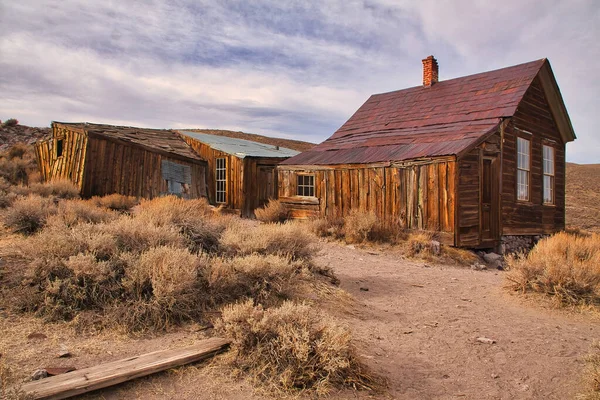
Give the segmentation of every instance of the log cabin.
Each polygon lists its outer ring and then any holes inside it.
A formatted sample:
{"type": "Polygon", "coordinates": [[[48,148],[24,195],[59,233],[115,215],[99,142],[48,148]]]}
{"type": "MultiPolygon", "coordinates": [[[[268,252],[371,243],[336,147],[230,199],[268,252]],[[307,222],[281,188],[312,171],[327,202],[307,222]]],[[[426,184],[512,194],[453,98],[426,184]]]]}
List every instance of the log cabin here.
{"type": "Polygon", "coordinates": [[[280,162],[300,153],[299,151],[280,146],[279,143],[288,144],[295,147],[308,148],[312,146],[308,143],[275,138],[269,139],[263,136],[248,134],[238,133],[237,137],[225,136],[225,132],[229,134],[236,133],[230,131],[215,131],[211,134],[200,131],[179,130],[179,134],[188,145],[199,155],[207,161],[207,181],[208,185],[207,194],[210,203],[224,208],[243,217],[254,218],[254,210],[264,205],[270,199],[278,199],[276,167],[280,162]],[[254,140],[263,138],[262,143],[254,140]]]}
{"type": "Polygon", "coordinates": [[[43,180],[68,179],[78,186],[82,197],[101,196],[116,193],[144,198],[151,198],[167,194],[172,194],[187,198],[206,197],[206,175],[207,163],[199,156],[179,137],[175,131],[84,123],[52,122],[52,138],[35,143],[38,164],[43,180]]]}
{"type": "Polygon", "coordinates": [[[329,138],[313,148],[283,162],[278,166],[279,198],[289,208],[291,216],[297,218],[323,217],[340,219],[354,210],[375,213],[384,224],[400,229],[432,231],[443,243],[468,248],[488,248],[507,253],[524,242],[532,245],[541,236],[565,229],[565,145],[575,139],[575,133],[549,62],[543,59],[501,69],[443,81],[438,80],[439,70],[437,60],[431,55],[423,60],[423,85],[401,90],[373,95],[329,138]]]}

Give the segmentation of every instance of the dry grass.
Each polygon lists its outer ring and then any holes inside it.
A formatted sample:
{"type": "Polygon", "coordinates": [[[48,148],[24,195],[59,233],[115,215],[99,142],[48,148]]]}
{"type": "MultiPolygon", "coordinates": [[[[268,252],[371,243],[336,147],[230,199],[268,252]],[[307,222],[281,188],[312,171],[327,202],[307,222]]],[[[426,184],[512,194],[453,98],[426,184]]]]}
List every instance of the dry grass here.
{"type": "Polygon", "coordinates": [[[330,237],[334,239],[340,239],[344,238],[344,219],[340,218],[316,218],[306,222],[308,225],[309,230],[319,237],[330,237]]]}
{"type": "Polygon", "coordinates": [[[520,292],[536,292],[549,296],[562,305],[600,305],[600,234],[594,234],[586,236],[569,234],[562,232],[548,238],[541,240],[528,255],[519,255],[508,258],[509,271],[507,277],[509,287],[520,292]]]}
{"type": "Polygon", "coordinates": [[[95,196],[90,199],[92,203],[99,207],[107,208],[111,210],[122,212],[129,212],[133,207],[139,203],[139,200],[135,197],[131,196],[127,196],[115,193],[106,196],[98,197],[100,196],[95,196]]]}
{"type": "Polygon", "coordinates": [[[352,343],[349,329],[304,303],[284,302],[280,307],[265,309],[259,305],[255,307],[251,299],[243,303],[226,306],[223,310],[222,319],[217,321],[216,328],[219,333],[234,340],[228,356],[231,363],[241,374],[251,376],[255,382],[283,392],[309,391],[318,395],[325,395],[333,388],[343,388],[374,389],[380,387],[378,383],[358,360],[352,343]]]}
{"type": "Polygon", "coordinates": [[[287,219],[288,215],[288,210],[284,204],[277,200],[270,200],[264,207],[256,209],[255,212],[256,217],[259,221],[267,223],[278,223],[283,222],[287,219]]]}
{"type": "Polygon", "coordinates": [[[584,377],[584,383],[587,390],[576,398],[579,400],[600,400],[600,342],[595,342],[592,346],[592,350],[586,361],[586,367],[584,377]]]}
{"type": "Polygon", "coordinates": [[[56,207],[50,199],[43,198],[37,195],[31,195],[27,197],[17,198],[11,206],[4,211],[3,218],[4,225],[15,233],[32,234],[44,226],[47,220],[48,216],[56,213],[56,207]]]}
{"type": "Polygon", "coordinates": [[[276,225],[260,225],[251,230],[244,224],[234,224],[230,226],[224,231],[221,242],[229,255],[271,254],[289,258],[293,260],[304,259],[310,259],[318,249],[315,244],[313,236],[308,232],[302,224],[293,222],[276,225]]]}
{"type": "Polygon", "coordinates": [[[37,194],[44,197],[51,197],[51,196],[62,199],[74,199],[79,197],[79,188],[69,180],[54,180],[54,181],[42,183],[36,183],[29,186],[26,190],[32,193],[37,194]]]}
{"type": "Polygon", "coordinates": [[[68,226],[72,226],[81,223],[97,223],[110,221],[117,218],[117,214],[105,208],[99,207],[88,201],[80,200],[73,200],[63,201],[58,204],[57,214],[49,219],[49,223],[54,224],[59,223],[56,219],[68,226]]]}

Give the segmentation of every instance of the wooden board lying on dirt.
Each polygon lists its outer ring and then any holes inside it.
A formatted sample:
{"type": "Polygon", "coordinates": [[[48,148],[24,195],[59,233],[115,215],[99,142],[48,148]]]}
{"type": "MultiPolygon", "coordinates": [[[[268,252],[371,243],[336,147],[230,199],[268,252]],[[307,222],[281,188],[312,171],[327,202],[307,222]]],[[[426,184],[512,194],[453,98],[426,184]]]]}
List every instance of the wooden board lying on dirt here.
{"type": "Polygon", "coordinates": [[[209,358],[226,349],[231,344],[229,340],[218,338],[211,338],[185,348],[157,351],[79,370],[25,384],[21,389],[35,399],[62,399],[114,385],[130,380],[152,374],[160,371],[209,358]]]}

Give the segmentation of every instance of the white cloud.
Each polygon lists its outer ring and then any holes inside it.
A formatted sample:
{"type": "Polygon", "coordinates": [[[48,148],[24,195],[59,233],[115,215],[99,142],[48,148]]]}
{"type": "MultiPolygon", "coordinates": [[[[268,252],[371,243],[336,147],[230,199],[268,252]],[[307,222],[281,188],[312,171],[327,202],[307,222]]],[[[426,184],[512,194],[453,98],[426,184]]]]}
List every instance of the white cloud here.
{"type": "Polygon", "coordinates": [[[547,56],[552,64],[580,140],[568,147],[571,161],[595,162],[593,148],[600,148],[600,139],[595,138],[595,112],[600,85],[593,80],[600,56],[596,42],[600,12],[592,0],[571,2],[463,1],[327,1],[254,2],[176,1],[97,2],[44,0],[35,2],[0,3],[0,118],[15,117],[30,125],[46,125],[52,120],[81,120],[158,127],[209,127],[233,129],[319,141],[330,135],[373,93],[419,85],[421,76],[421,58],[434,53],[440,62],[442,79],[498,68],[547,56]]]}

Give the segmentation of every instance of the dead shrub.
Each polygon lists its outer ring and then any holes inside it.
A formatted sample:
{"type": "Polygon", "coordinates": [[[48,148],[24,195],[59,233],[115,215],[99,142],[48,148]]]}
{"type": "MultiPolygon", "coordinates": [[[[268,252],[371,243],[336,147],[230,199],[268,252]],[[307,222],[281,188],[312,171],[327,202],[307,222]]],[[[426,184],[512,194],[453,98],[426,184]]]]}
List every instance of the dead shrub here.
{"type": "Polygon", "coordinates": [[[56,213],[56,207],[52,201],[35,195],[16,199],[10,208],[7,208],[4,213],[4,224],[15,233],[32,234],[41,228],[46,222],[48,216],[56,213]]]}
{"type": "Polygon", "coordinates": [[[300,223],[288,222],[287,223],[274,225],[261,225],[251,228],[244,224],[239,224],[230,226],[225,230],[221,239],[221,243],[230,255],[247,255],[255,253],[262,254],[272,254],[290,258],[294,260],[303,259],[309,259],[313,256],[317,249],[314,238],[300,223]]]}
{"type": "Polygon", "coordinates": [[[0,190],[0,209],[4,209],[10,207],[16,199],[17,195],[13,193],[8,193],[4,191],[0,190]]]}
{"type": "Polygon", "coordinates": [[[138,218],[123,215],[119,218],[111,222],[98,225],[99,231],[110,235],[115,238],[118,248],[122,251],[127,251],[136,253],[140,253],[152,247],[168,246],[181,247],[185,247],[186,242],[176,229],[168,226],[164,227],[159,227],[148,223],[138,218]]]}
{"type": "Polygon", "coordinates": [[[288,215],[288,211],[285,205],[280,202],[281,201],[271,199],[264,207],[256,209],[255,212],[256,218],[260,221],[266,223],[278,223],[283,222],[287,219],[288,215]]]}
{"type": "Polygon", "coordinates": [[[211,300],[217,304],[221,304],[245,298],[252,298],[261,303],[272,303],[285,298],[289,298],[294,289],[300,282],[304,266],[302,262],[293,261],[277,255],[261,255],[254,254],[246,256],[229,258],[216,258],[211,260],[207,278],[211,296],[211,300]]]}
{"type": "Polygon", "coordinates": [[[16,143],[8,149],[7,154],[8,159],[11,160],[15,158],[23,158],[24,155],[29,151],[30,151],[31,146],[24,143],[16,143]]]}
{"type": "Polygon", "coordinates": [[[51,196],[62,199],[74,199],[79,197],[79,188],[74,184],[71,181],[62,179],[63,180],[54,180],[49,182],[41,183],[36,183],[29,186],[29,191],[44,197],[51,197],[51,196]]]}
{"type": "Polygon", "coordinates": [[[394,233],[392,229],[389,229],[384,226],[373,212],[365,212],[358,210],[353,210],[349,215],[344,218],[344,228],[343,228],[345,240],[348,243],[379,242],[387,241],[389,242],[393,241],[394,233]]]}
{"type": "Polygon", "coordinates": [[[600,305],[600,235],[580,236],[562,232],[541,240],[527,255],[510,256],[506,259],[509,270],[506,276],[508,283],[508,287],[521,292],[537,292],[551,297],[562,305],[600,305]]]}
{"type": "Polygon", "coordinates": [[[584,382],[587,389],[585,392],[580,394],[576,399],[585,400],[600,400],[600,342],[594,342],[592,346],[592,350],[586,359],[586,366],[584,376],[584,382]]]}
{"type": "Polygon", "coordinates": [[[250,375],[256,382],[286,392],[310,391],[319,395],[327,394],[332,388],[345,388],[373,389],[378,387],[377,380],[372,377],[357,358],[355,350],[351,343],[351,335],[349,329],[341,325],[334,320],[303,303],[284,302],[279,308],[264,309],[261,305],[254,306],[251,299],[243,303],[224,307],[222,317],[215,325],[216,330],[221,334],[233,340],[231,350],[228,355],[230,363],[242,373],[250,375]]]}
{"type": "Polygon", "coordinates": [[[120,194],[116,193],[100,197],[96,196],[92,197],[89,201],[99,207],[107,208],[111,210],[122,212],[130,212],[135,205],[139,204],[139,200],[133,196],[127,196],[120,194]]]}
{"type": "Polygon", "coordinates": [[[433,234],[428,232],[422,231],[417,231],[409,234],[405,244],[405,251],[408,257],[414,257],[427,257],[438,256],[439,252],[432,247],[433,234]]]}
{"type": "Polygon", "coordinates": [[[344,237],[344,218],[317,218],[308,221],[307,223],[310,231],[312,231],[316,236],[321,237],[332,237],[336,239],[340,239],[344,237]]]}
{"type": "Polygon", "coordinates": [[[63,201],[58,204],[57,213],[55,217],[59,219],[68,226],[72,226],[81,223],[95,223],[106,222],[114,219],[118,216],[111,211],[96,206],[91,202],[75,199],[77,200],[71,200],[63,201]]]}
{"type": "Polygon", "coordinates": [[[28,172],[33,168],[30,161],[18,158],[13,159],[3,158],[0,161],[0,176],[11,184],[13,185],[24,184],[26,185],[28,182],[28,172]]]}

